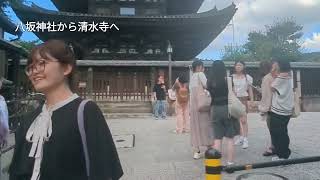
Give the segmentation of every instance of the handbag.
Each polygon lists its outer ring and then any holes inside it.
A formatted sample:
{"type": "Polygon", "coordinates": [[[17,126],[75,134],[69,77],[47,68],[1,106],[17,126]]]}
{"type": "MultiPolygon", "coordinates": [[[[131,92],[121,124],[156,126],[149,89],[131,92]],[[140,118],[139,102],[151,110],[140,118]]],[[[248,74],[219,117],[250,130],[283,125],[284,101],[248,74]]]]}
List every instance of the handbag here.
{"type": "Polygon", "coordinates": [[[296,117],[300,116],[301,109],[300,106],[300,100],[299,95],[296,90],[295,92],[294,90],[294,106],[293,111],[292,118],[298,118],[296,117]]]}
{"type": "Polygon", "coordinates": [[[245,107],[238,98],[237,98],[232,89],[232,80],[229,76],[227,79],[228,85],[228,108],[229,114],[230,116],[235,118],[238,119],[247,113],[245,107]]]}
{"type": "Polygon", "coordinates": [[[176,101],[176,92],[171,88],[172,89],[168,89],[168,98],[172,101],[176,101]]]}
{"type": "Polygon", "coordinates": [[[212,100],[209,92],[203,88],[202,84],[201,83],[199,75],[198,76],[198,84],[197,91],[198,97],[197,95],[198,100],[197,98],[198,104],[197,103],[198,111],[200,112],[209,112],[211,107],[211,100],[212,100]]]}

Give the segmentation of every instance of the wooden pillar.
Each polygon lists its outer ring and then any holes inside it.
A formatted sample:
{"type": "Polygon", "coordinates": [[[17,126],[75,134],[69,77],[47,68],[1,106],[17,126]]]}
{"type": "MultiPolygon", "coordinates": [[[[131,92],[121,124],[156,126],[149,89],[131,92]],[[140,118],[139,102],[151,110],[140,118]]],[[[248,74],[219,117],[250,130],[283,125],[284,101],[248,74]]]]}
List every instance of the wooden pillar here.
{"type": "Polygon", "coordinates": [[[80,73],[79,71],[75,71],[74,73],[72,82],[71,83],[73,84],[70,84],[72,91],[73,91],[80,94],[81,90],[80,92],[81,87],[80,89],[80,83],[79,85],[80,81],[80,73]]]}
{"type": "Polygon", "coordinates": [[[192,65],[187,66],[189,67],[189,83],[193,74],[192,67],[192,65]]]}
{"type": "Polygon", "coordinates": [[[21,84],[20,83],[19,78],[20,69],[19,64],[20,64],[20,60],[19,56],[13,56],[12,59],[14,73],[13,71],[13,77],[12,81],[17,85],[21,84]]]}
{"type": "Polygon", "coordinates": [[[0,39],[4,39],[4,31],[2,27],[0,27],[0,39]]]}
{"type": "Polygon", "coordinates": [[[299,68],[296,72],[296,73],[297,80],[296,78],[297,85],[297,89],[296,89],[299,96],[301,99],[302,95],[301,82],[301,72],[299,68]]]}
{"type": "Polygon", "coordinates": [[[121,74],[120,69],[117,73],[117,91],[116,89],[117,96],[117,100],[120,100],[118,99],[122,100],[123,88],[122,84],[123,82],[121,80],[121,74]]]}
{"type": "Polygon", "coordinates": [[[150,93],[151,93],[151,97],[152,99],[153,88],[155,84],[155,80],[156,76],[155,78],[156,72],[156,71],[155,67],[151,67],[150,76],[151,83],[151,87],[149,88],[151,88],[150,93]]]}
{"type": "Polygon", "coordinates": [[[92,67],[90,67],[88,68],[87,81],[87,88],[88,98],[91,99],[93,98],[93,71],[92,67]]]}
{"type": "Polygon", "coordinates": [[[6,55],[4,50],[0,50],[0,77],[6,77],[5,70],[6,72],[6,64],[7,60],[6,55]]]}
{"type": "MultiPolygon", "coordinates": [[[[137,72],[134,72],[133,77],[133,92],[132,90],[128,97],[129,97],[131,101],[131,97],[133,94],[133,98],[135,101],[137,97],[137,99],[142,99],[142,95],[139,95],[139,92],[137,86],[138,88],[137,81],[137,72]]],[[[128,91],[130,91],[129,88],[128,91]]]]}

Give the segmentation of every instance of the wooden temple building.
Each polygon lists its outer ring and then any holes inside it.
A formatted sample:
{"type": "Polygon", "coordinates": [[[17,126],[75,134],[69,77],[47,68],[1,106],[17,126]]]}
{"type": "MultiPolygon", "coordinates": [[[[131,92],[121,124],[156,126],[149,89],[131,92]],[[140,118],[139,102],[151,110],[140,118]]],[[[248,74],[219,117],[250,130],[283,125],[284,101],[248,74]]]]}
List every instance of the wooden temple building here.
{"type": "Polygon", "coordinates": [[[8,33],[15,36],[19,37],[22,35],[22,31],[20,29],[16,30],[16,25],[6,16],[2,10],[0,10],[0,79],[5,79],[2,84],[4,84],[3,85],[0,91],[0,94],[4,96],[7,100],[10,99],[14,98],[14,95],[17,94],[17,89],[13,86],[7,86],[10,84],[14,83],[19,82],[19,67],[20,59],[22,58],[26,58],[27,56],[27,51],[25,50],[21,47],[15,44],[4,39],[4,33],[8,33]]]}
{"type": "MultiPolygon", "coordinates": [[[[57,31],[51,32],[47,29],[33,32],[43,41],[53,38],[59,38],[84,48],[84,55],[78,62],[80,82],[79,87],[86,91],[90,86],[95,97],[113,101],[149,101],[151,92],[157,75],[163,74],[168,83],[168,45],[172,45],[172,58],[173,62],[186,61],[191,61],[217,37],[226,28],[238,8],[233,4],[221,10],[214,8],[206,12],[196,13],[204,0],[52,0],[59,11],[48,10],[35,5],[15,4],[12,8],[24,24],[29,22],[61,23],[66,25],[63,31],[57,31]],[[109,24],[109,29],[86,29],[84,22],[90,23],[109,24]],[[73,29],[69,28],[71,24],[73,29]]],[[[181,73],[189,73],[188,66],[173,66],[172,81],[181,73]]]]}

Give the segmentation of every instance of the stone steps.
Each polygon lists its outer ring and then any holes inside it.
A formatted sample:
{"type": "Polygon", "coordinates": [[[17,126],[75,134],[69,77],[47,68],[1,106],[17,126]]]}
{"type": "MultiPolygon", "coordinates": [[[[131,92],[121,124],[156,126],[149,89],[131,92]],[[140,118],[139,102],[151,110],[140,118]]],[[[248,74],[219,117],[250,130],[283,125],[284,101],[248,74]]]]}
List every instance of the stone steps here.
{"type": "Polygon", "coordinates": [[[152,104],[149,102],[97,102],[98,106],[99,106],[103,113],[107,114],[114,113],[118,114],[121,113],[129,114],[134,113],[132,114],[139,113],[152,113],[152,104]]]}
{"type": "Polygon", "coordinates": [[[139,119],[143,119],[152,117],[152,113],[103,113],[103,114],[107,120],[112,119],[127,119],[132,118],[139,119]]]}

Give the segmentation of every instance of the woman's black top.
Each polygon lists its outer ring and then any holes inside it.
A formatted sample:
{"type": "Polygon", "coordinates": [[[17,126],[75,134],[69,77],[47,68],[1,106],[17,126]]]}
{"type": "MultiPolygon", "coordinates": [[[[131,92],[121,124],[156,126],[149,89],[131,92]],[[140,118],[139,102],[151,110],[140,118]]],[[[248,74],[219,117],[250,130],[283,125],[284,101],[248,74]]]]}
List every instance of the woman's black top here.
{"type": "MultiPolygon", "coordinates": [[[[44,143],[43,156],[40,173],[40,180],[88,180],[86,173],[85,158],[80,134],[77,121],[77,111],[82,98],[77,98],[60,108],[54,111],[52,115],[52,133],[49,141],[44,143]]],[[[102,113],[97,105],[90,100],[85,106],[84,111],[84,121],[87,141],[87,145],[90,162],[90,180],[117,180],[123,175],[123,171],[120,162],[110,131],[102,113]]],[[[34,158],[28,157],[32,143],[26,142],[26,133],[34,119],[41,113],[41,106],[35,111],[23,119],[15,135],[16,141],[16,145],[11,165],[9,170],[10,176],[10,180],[30,180],[33,170],[34,158]]]]}
{"type": "Polygon", "coordinates": [[[214,85],[209,85],[208,89],[210,93],[212,99],[211,104],[212,105],[227,105],[228,103],[228,88],[227,81],[223,81],[214,85]]]}

